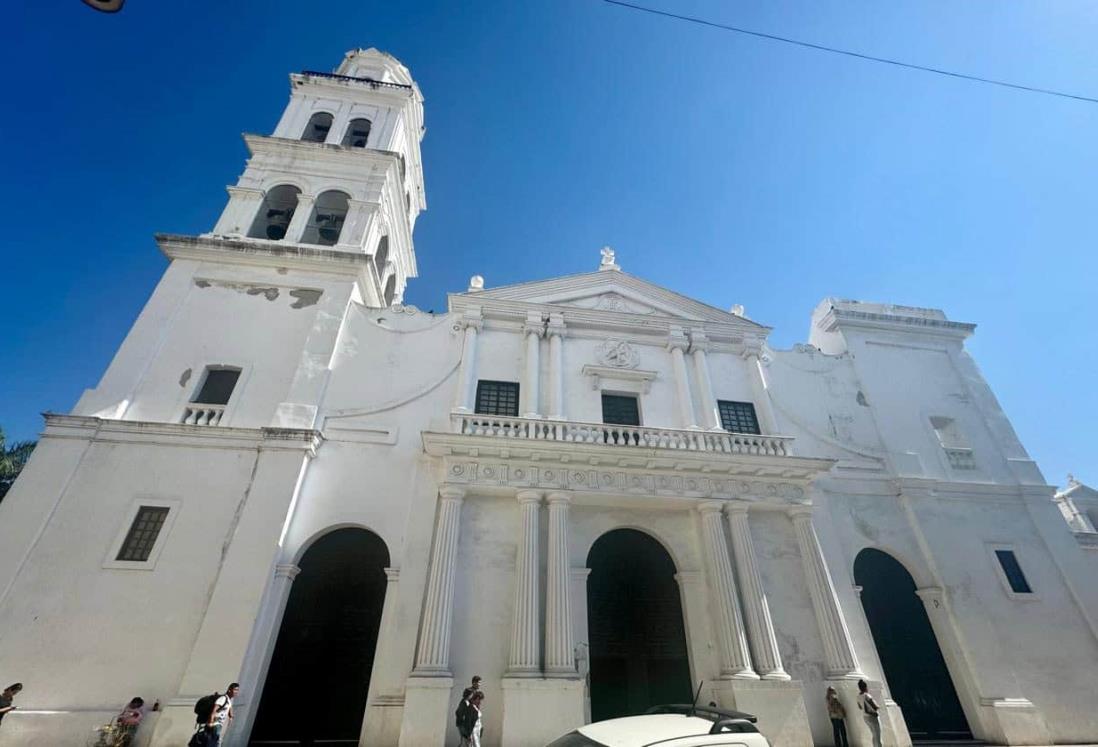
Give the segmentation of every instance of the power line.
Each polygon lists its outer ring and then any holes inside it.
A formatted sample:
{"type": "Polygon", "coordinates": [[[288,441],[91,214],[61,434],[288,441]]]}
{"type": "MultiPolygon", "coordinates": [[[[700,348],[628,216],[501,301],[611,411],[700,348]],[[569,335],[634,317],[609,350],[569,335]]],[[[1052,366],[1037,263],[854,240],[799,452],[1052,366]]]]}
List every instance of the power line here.
{"type": "Polygon", "coordinates": [[[900,67],[1019,90],[1061,97],[1098,104],[1098,99],[1044,88],[1029,86],[889,59],[751,30],[684,15],[633,4],[622,0],[604,0],[606,3],[634,10],[764,39],[790,44],[820,51],[843,55],[864,60],[888,64],[900,67]]]}

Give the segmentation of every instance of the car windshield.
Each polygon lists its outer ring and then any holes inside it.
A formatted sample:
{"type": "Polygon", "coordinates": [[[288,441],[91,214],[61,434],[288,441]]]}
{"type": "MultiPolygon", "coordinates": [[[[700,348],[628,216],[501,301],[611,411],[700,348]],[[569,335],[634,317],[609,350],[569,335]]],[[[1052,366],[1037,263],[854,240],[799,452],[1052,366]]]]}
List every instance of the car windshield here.
{"type": "Polygon", "coordinates": [[[551,743],[546,747],[607,747],[602,743],[591,739],[585,736],[578,731],[574,731],[564,735],[551,743]]]}

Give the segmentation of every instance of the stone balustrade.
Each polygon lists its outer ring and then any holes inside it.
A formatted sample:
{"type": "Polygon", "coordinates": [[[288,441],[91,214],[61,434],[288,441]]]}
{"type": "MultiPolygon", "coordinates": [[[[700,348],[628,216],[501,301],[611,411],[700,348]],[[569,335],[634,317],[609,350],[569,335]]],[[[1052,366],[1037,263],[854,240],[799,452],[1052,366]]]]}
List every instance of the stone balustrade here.
{"type": "Polygon", "coordinates": [[[180,422],[191,425],[214,426],[219,425],[225,410],[225,405],[212,405],[196,403],[186,405],[180,422]]]}
{"type": "Polygon", "coordinates": [[[463,413],[453,413],[452,420],[454,432],[465,435],[505,439],[534,440],[570,443],[583,443],[654,449],[685,450],[716,453],[775,456],[791,456],[792,438],[775,436],[670,428],[662,428],[543,419],[498,416],[463,413]]]}

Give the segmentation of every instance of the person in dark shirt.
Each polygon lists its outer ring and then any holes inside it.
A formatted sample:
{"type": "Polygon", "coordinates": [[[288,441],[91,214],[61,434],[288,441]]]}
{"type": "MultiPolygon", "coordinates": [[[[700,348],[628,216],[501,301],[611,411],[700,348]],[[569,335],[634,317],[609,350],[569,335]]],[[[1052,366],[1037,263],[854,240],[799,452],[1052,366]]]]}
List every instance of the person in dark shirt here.
{"type": "Polygon", "coordinates": [[[16,706],[12,705],[13,699],[23,688],[22,683],[14,683],[0,693],[0,722],[6,714],[16,709],[16,706]]]}

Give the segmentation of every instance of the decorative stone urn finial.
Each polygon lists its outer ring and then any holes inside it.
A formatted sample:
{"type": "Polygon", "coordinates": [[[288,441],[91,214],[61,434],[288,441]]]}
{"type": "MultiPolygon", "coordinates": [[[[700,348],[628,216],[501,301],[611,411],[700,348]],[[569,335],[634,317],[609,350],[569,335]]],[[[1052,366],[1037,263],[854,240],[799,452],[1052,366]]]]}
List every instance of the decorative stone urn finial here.
{"type": "Polygon", "coordinates": [[[470,279],[467,292],[473,293],[482,291],[484,288],[484,278],[479,275],[473,275],[470,279]]]}
{"type": "Polygon", "coordinates": [[[615,251],[608,245],[602,248],[600,252],[602,257],[599,268],[600,271],[620,271],[621,269],[619,265],[615,263],[615,251]]]}

